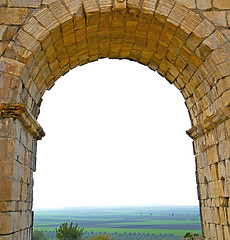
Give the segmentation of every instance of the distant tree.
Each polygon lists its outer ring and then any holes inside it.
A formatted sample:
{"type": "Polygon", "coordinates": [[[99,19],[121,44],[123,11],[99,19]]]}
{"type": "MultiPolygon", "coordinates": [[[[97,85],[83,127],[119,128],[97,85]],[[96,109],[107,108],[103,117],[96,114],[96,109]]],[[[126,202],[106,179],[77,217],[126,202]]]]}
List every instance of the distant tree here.
{"type": "Polygon", "coordinates": [[[46,240],[46,237],[45,237],[43,232],[41,231],[35,230],[33,233],[33,240],[46,240]]]}
{"type": "Polygon", "coordinates": [[[115,239],[108,235],[99,235],[94,237],[93,237],[87,240],[115,240],[115,239]]]}
{"type": "Polygon", "coordinates": [[[70,226],[68,226],[68,223],[62,223],[58,229],[56,227],[56,235],[57,239],[62,240],[77,240],[82,239],[84,228],[79,228],[77,222],[74,227],[72,222],[71,221],[70,226]]]}
{"type": "Polygon", "coordinates": [[[184,238],[191,238],[189,239],[193,240],[193,235],[189,232],[187,232],[184,236],[184,238]]]}

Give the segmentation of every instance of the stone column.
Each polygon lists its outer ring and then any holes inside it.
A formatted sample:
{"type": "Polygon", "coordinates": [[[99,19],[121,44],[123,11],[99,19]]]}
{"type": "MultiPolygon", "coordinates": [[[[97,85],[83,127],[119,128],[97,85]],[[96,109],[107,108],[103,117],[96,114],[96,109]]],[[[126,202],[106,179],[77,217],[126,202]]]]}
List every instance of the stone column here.
{"type": "Polygon", "coordinates": [[[230,202],[229,200],[230,194],[230,142],[229,138],[230,134],[230,122],[229,118],[230,110],[229,106],[224,107],[226,108],[219,109],[208,116],[204,120],[199,126],[193,127],[186,132],[194,139],[194,150],[196,157],[196,171],[198,192],[198,196],[200,204],[200,210],[203,234],[203,239],[213,240],[217,239],[219,240],[230,239],[230,231],[229,227],[230,223],[230,202]]]}
{"type": "Polygon", "coordinates": [[[36,152],[37,140],[41,139],[44,134],[44,132],[35,119],[28,111],[23,104],[0,104],[0,111],[0,173],[0,239],[9,240],[21,239],[26,240],[32,238],[33,218],[32,206],[33,196],[33,171],[35,171],[36,165],[36,152]]]}

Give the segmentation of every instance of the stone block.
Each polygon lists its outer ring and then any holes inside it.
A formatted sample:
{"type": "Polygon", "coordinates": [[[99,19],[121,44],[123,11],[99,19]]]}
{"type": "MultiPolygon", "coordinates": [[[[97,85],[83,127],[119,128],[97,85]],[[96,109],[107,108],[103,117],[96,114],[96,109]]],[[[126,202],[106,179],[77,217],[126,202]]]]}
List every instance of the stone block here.
{"type": "MultiPolygon", "coordinates": [[[[1,7],[0,10],[0,24],[13,25],[20,25],[24,22],[26,18],[29,13],[29,9],[25,8],[11,8],[1,7]]],[[[23,2],[22,0],[21,2],[23,2]]]]}
{"type": "Polygon", "coordinates": [[[215,207],[214,210],[214,223],[216,224],[220,224],[220,217],[219,212],[219,208],[215,207]]]}
{"type": "Polygon", "coordinates": [[[0,42],[0,56],[4,53],[9,43],[4,41],[5,42],[0,42]]]}
{"type": "Polygon", "coordinates": [[[0,161],[0,179],[8,178],[12,178],[16,177],[14,175],[14,166],[16,161],[12,160],[13,161],[0,161]]]}
{"type": "Polygon", "coordinates": [[[215,187],[215,191],[216,195],[214,196],[219,197],[223,197],[225,196],[224,187],[224,181],[222,180],[217,180],[217,182],[216,180],[214,185],[215,187]]]}
{"type": "MultiPolygon", "coordinates": [[[[225,37],[226,39],[230,40],[230,29],[223,28],[222,30],[221,28],[221,31],[225,37]]],[[[230,22],[228,20],[228,26],[230,26],[230,22]]]]}
{"type": "MultiPolygon", "coordinates": [[[[64,0],[65,4],[70,12],[73,14],[76,14],[80,11],[78,10],[82,11],[82,2],[77,0],[64,0]]],[[[111,2],[107,1],[102,1],[100,2],[99,0],[99,3],[102,10],[103,8],[102,12],[104,9],[104,11],[108,10],[107,11],[112,8],[112,6],[111,2]]]]}
{"type": "Polygon", "coordinates": [[[22,0],[24,1],[18,0],[8,0],[8,6],[11,7],[26,7],[37,8],[41,5],[41,1],[43,0],[22,0]]]}
{"type": "Polygon", "coordinates": [[[230,239],[230,231],[229,226],[223,226],[224,232],[224,239],[230,239]]]}
{"type": "Polygon", "coordinates": [[[223,225],[227,225],[228,224],[227,217],[227,208],[225,207],[219,207],[220,224],[223,225]]]}
{"type": "Polygon", "coordinates": [[[224,78],[230,76],[230,68],[228,67],[230,63],[230,60],[225,60],[227,61],[220,63],[222,64],[217,65],[217,68],[219,72],[217,73],[219,73],[218,77],[220,78],[224,78]]]}
{"type": "Polygon", "coordinates": [[[203,152],[205,153],[202,153],[196,154],[196,157],[198,169],[201,168],[205,168],[203,167],[207,166],[206,157],[207,157],[207,153],[203,152]]]}
{"type": "Polygon", "coordinates": [[[0,7],[3,7],[7,5],[7,0],[0,0],[0,7]]]}
{"type": "Polygon", "coordinates": [[[193,52],[201,42],[213,32],[214,32],[215,28],[215,26],[208,20],[205,19],[197,26],[189,37],[187,41],[187,45],[193,52]]]}
{"type": "Polygon", "coordinates": [[[211,171],[210,166],[205,166],[203,169],[203,174],[205,178],[204,181],[205,184],[208,184],[206,183],[212,181],[211,171]]]}
{"type": "Polygon", "coordinates": [[[12,179],[1,179],[0,192],[0,201],[11,201],[20,200],[20,182],[18,182],[12,179]]]}
{"type": "Polygon", "coordinates": [[[17,156],[20,155],[20,144],[18,143],[16,139],[10,138],[0,138],[0,161],[10,160],[13,159],[17,160],[17,156]]]}
{"type": "MultiPolygon", "coordinates": [[[[59,73],[58,72],[60,71],[60,69],[59,63],[56,58],[54,61],[49,64],[51,72],[55,75],[59,73]]],[[[39,84],[38,87],[40,90],[39,84]]]]}
{"type": "Polygon", "coordinates": [[[38,19],[32,18],[24,25],[24,31],[25,31],[36,38],[39,42],[41,42],[45,41],[45,40],[49,35],[49,34],[48,30],[41,25],[37,20],[38,19]]]}
{"type": "Polygon", "coordinates": [[[18,88],[20,88],[21,84],[22,84],[19,77],[11,75],[12,74],[2,73],[0,76],[0,88],[4,89],[8,89],[10,88],[16,90],[18,88]]]}
{"type": "Polygon", "coordinates": [[[219,161],[218,150],[216,145],[215,145],[211,147],[207,150],[208,158],[208,162],[210,165],[214,163],[217,163],[219,161]]]}
{"type": "Polygon", "coordinates": [[[188,8],[192,9],[196,8],[196,5],[195,0],[177,0],[177,2],[181,3],[183,5],[188,8]]]}
{"type": "Polygon", "coordinates": [[[19,76],[20,76],[21,73],[23,69],[24,65],[24,64],[16,60],[15,60],[8,58],[1,57],[0,60],[0,71],[3,72],[14,75],[19,76]]]}
{"type": "Polygon", "coordinates": [[[55,0],[42,0],[42,4],[45,5],[47,5],[52,4],[50,3],[57,1],[55,0]]]}
{"type": "Polygon", "coordinates": [[[50,12],[51,11],[53,14],[58,20],[61,24],[65,22],[66,21],[67,21],[71,18],[72,18],[71,14],[69,13],[64,5],[61,1],[57,1],[52,3],[49,5],[50,12]]]}
{"type": "Polygon", "coordinates": [[[226,18],[227,13],[224,11],[206,11],[208,12],[204,12],[204,16],[210,20],[217,26],[223,27],[227,27],[227,16],[226,18]]]}
{"type": "Polygon", "coordinates": [[[4,40],[5,38],[5,36],[7,32],[7,25],[0,25],[0,41],[4,40]]]}
{"type": "Polygon", "coordinates": [[[53,43],[57,42],[62,36],[61,32],[61,28],[60,24],[49,9],[45,8],[39,11],[34,15],[37,20],[49,31],[52,37],[53,43]]]}
{"type": "Polygon", "coordinates": [[[0,161],[0,179],[6,179],[4,178],[10,179],[14,179],[14,180],[22,183],[29,184],[30,176],[30,168],[25,166],[21,164],[17,161],[13,161],[0,161]]]}
{"type": "Polygon", "coordinates": [[[218,162],[218,175],[219,179],[225,179],[226,177],[226,168],[225,161],[222,161],[218,162]]]}
{"type": "Polygon", "coordinates": [[[209,233],[209,238],[208,239],[218,240],[217,239],[217,232],[216,225],[214,224],[209,224],[209,230],[210,228],[209,233]]]}
{"type": "Polygon", "coordinates": [[[230,175],[230,160],[228,159],[225,160],[226,170],[226,177],[228,177],[229,179],[230,175]]]}
{"type": "Polygon", "coordinates": [[[192,11],[189,11],[187,15],[185,17],[181,24],[181,28],[188,34],[189,34],[199,25],[202,20],[200,16],[192,11]]]}
{"type": "MultiPolygon", "coordinates": [[[[114,8],[116,11],[120,11],[124,12],[126,8],[126,0],[122,1],[118,0],[114,0],[113,5],[114,3],[114,8]]],[[[89,1],[86,1],[90,3],[90,1],[92,5],[95,4],[96,1],[91,1],[93,0],[89,1]]]]}
{"type": "Polygon", "coordinates": [[[151,1],[147,0],[144,0],[143,2],[141,11],[146,14],[153,14],[155,11],[156,6],[157,2],[156,0],[151,1]]]}
{"type": "Polygon", "coordinates": [[[5,37],[5,41],[9,41],[13,39],[13,38],[16,34],[19,28],[18,26],[8,26],[7,31],[5,37]]]}
{"type": "Polygon", "coordinates": [[[230,8],[230,1],[228,0],[213,0],[213,6],[219,9],[225,9],[229,10],[230,8]]]}
{"type": "MultiPolygon", "coordinates": [[[[227,91],[228,87],[230,84],[230,77],[225,77],[227,78],[220,79],[217,84],[217,88],[219,89],[217,89],[219,94],[220,95],[226,91],[227,91]]],[[[227,57],[226,58],[224,57],[221,58],[225,61],[227,57]]]]}
{"type": "Polygon", "coordinates": [[[183,71],[187,64],[186,60],[184,59],[179,55],[175,63],[176,68],[181,72],[183,72],[183,71]]]}
{"type": "Polygon", "coordinates": [[[159,1],[157,7],[155,11],[155,15],[157,20],[162,23],[164,23],[166,19],[171,11],[175,3],[174,1],[170,0],[166,0],[164,1],[159,1]]]}
{"type": "Polygon", "coordinates": [[[226,140],[227,139],[227,135],[224,121],[223,123],[220,123],[217,127],[217,134],[218,142],[221,142],[226,140]]]}
{"type": "Polygon", "coordinates": [[[14,232],[15,229],[14,228],[12,220],[12,214],[14,213],[0,213],[0,235],[4,234],[8,234],[14,232]]]}
{"type": "Polygon", "coordinates": [[[219,156],[220,160],[226,160],[230,158],[230,142],[229,140],[225,140],[227,141],[220,142],[218,148],[219,156]]]}
{"type": "Polygon", "coordinates": [[[29,204],[27,202],[17,201],[6,201],[4,202],[0,202],[0,212],[10,212],[21,211],[25,211],[32,210],[29,208],[29,204]]]}
{"type": "Polygon", "coordinates": [[[180,25],[183,19],[184,19],[188,12],[188,9],[185,7],[181,5],[177,4],[175,4],[173,8],[168,17],[167,21],[171,22],[173,25],[178,26],[180,25]]]}
{"type": "MultiPolygon", "coordinates": [[[[225,190],[225,193],[227,192],[229,197],[230,192],[230,178],[227,178],[224,180],[224,183],[225,185],[224,185],[225,188],[224,190],[225,190]]],[[[227,195],[227,194],[226,195],[227,195]]]]}
{"type": "Polygon", "coordinates": [[[218,178],[219,180],[218,175],[218,164],[216,163],[217,164],[213,164],[210,166],[211,170],[211,174],[212,180],[216,181],[218,178]]]}
{"type": "Polygon", "coordinates": [[[222,225],[218,225],[216,226],[217,232],[217,239],[220,240],[218,239],[222,240],[220,239],[224,240],[224,235],[223,226],[222,225]]]}
{"type": "Polygon", "coordinates": [[[211,1],[212,0],[197,0],[197,6],[199,10],[206,10],[211,9],[212,6],[211,1]]]}
{"type": "Polygon", "coordinates": [[[209,37],[205,39],[203,43],[207,45],[211,50],[214,50],[218,48],[223,45],[226,41],[226,40],[221,33],[217,30],[218,31],[213,32],[209,37]]]}
{"type": "Polygon", "coordinates": [[[222,98],[223,106],[229,106],[230,104],[230,90],[229,89],[225,91],[224,92],[221,97],[222,98]]]}
{"type": "Polygon", "coordinates": [[[226,40],[223,36],[219,31],[216,31],[213,33],[207,38],[203,41],[201,45],[197,48],[196,52],[198,56],[200,56],[203,61],[205,61],[208,56],[215,50],[225,43],[226,41],[226,40]]]}
{"type": "Polygon", "coordinates": [[[227,15],[227,19],[228,27],[230,27],[230,11],[228,11],[227,15]]]}
{"type": "Polygon", "coordinates": [[[204,208],[206,219],[208,223],[212,223],[212,222],[214,218],[214,208],[212,207],[204,207],[204,208]]]}
{"type": "Polygon", "coordinates": [[[199,196],[201,200],[209,199],[208,198],[208,189],[206,184],[200,184],[199,186],[200,192],[199,190],[200,195],[199,193],[200,196],[199,196]]]}
{"type": "Polygon", "coordinates": [[[0,133],[0,137],[3,138],[3,137],[10,138],[14,138],[19,139],[20,135],[20,127],[19,120],[14,120],[11,118],[4,118],[0,119],[0,129],[1,129],[0,133]]]}
{"type": "MultiPolygon", "coordinates": [[[[13,233],[19,231],[23,229],[27,229],[31,227],[32,223],[32,213],[28,211],[24,212],[24,211],[20,212],[2,213],[0,213],[0,235],[2,234],[6,234],[13,233]],[[20,221],[17,220],[20,219],[20,221]]],[[[20,238],[23,239],[25,238],[20,238]]],[[[26,239],[28,239],[27,237],[26,239]]]]}

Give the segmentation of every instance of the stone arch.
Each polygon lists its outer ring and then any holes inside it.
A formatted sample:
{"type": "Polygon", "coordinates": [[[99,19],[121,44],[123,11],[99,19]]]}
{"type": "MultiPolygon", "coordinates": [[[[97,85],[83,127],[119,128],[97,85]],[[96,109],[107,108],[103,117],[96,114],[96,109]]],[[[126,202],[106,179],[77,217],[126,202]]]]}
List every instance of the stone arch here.
{"type": "Polygon", "coordinates": [[[32,227],[32,196],[33,174],[36,163],[36,141],[44,137],[44,131],[36,121],[41,103],[43,94],[53,86],[55,81],[71,69],[88,62],[107,57],[121,59],[125,58],[136,61],[149,67],[159,73],[178,88],[183,95],[191,118],[192,128],[186,132],[194,139],[194,150],[196,157],[198,194],[202,219],[203,239],[229,239],[229,183],[230,133],[229,108],[230,104],[229,79],[230,72],[229,67],[229,41],[230,37],[228,15],[229,4],[224,0],[221,6],[215,1],[205,4],[200,1],[172,0],[154,0],[150,1],[122,0],[34,0],[32,1],[13,1],[3,2],[0,12],[7,14],[4,18],[0,17],[2,37],[0,69],[1,73],[1,123],[0,176],[3,183],[0,187],[0,220],[5,223],[0,225],[0,236],[4,239],[30,239],[32,227]],[[225,14],[225,20],[217,21],[219,14],[225,14]]]}

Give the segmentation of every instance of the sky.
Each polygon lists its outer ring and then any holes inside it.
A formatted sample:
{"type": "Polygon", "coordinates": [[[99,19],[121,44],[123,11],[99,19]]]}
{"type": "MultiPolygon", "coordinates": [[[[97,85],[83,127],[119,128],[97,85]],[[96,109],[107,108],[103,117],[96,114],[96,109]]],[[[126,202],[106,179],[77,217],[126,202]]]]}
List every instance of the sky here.
{"type": "Polygon", "coordinates": [[[76,68],[59,79],[51,90],[46,92],[44,96],[38,121],[46,133],[45,137],[38,142],[37,169],[34,175],[34,209],[91,206],[104,206],[187,205],[198,205],[195,177],[195,159],[192,148],[192,141],[185,133],[191,126],[188,111],[184,103],[183,97],[179,90],[158,74],[147,67],[133,61],[123,60],[102,59],[76,68]]]}

